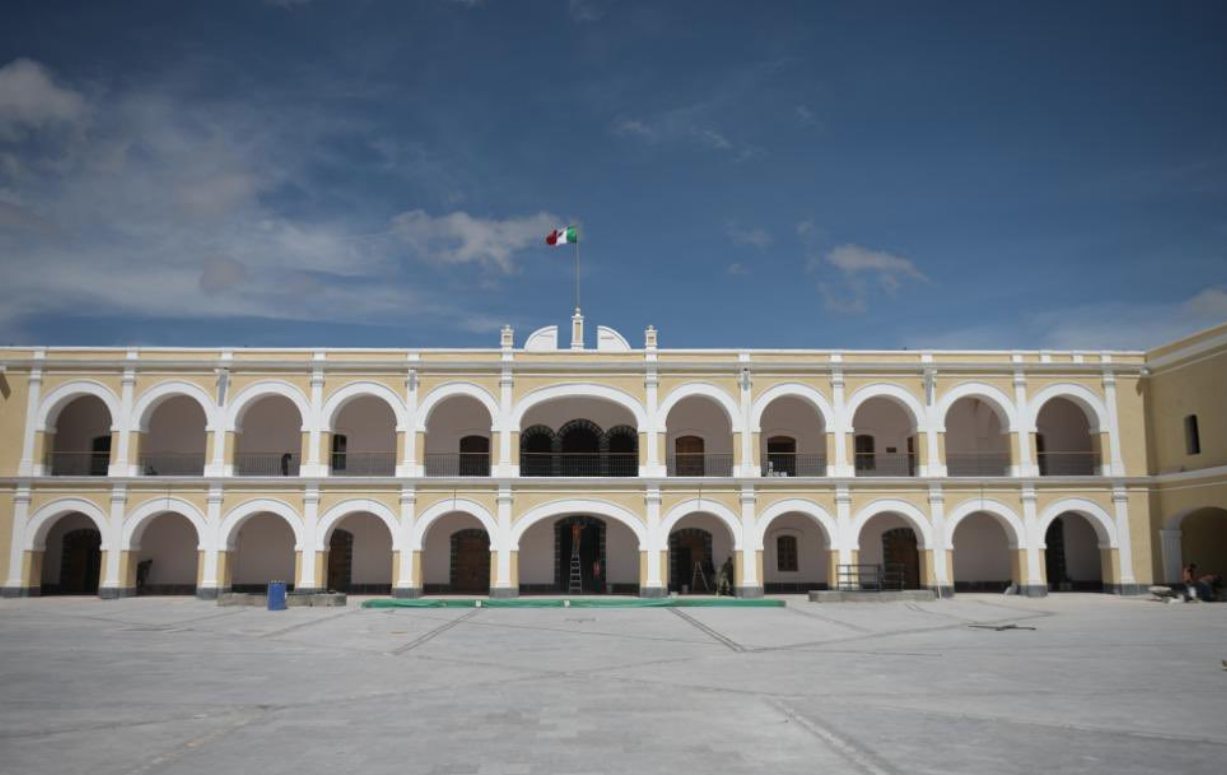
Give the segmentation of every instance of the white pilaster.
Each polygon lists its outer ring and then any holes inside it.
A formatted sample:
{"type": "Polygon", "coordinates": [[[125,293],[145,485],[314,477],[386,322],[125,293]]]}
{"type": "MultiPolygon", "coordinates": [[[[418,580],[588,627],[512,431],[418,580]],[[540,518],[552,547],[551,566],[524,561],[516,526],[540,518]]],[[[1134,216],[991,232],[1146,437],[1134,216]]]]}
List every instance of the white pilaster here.
{"type": "Polygon", "coordinates": [[[851,496],[849,488],[845,485],[837,485],[835,495],[837,528],[836,545],[838,553],[838,564],[844,565],[852,563],[852,551],[858,548],[858,537],[852,533],[851,496]]]}
{"type": "MultiPolygon", "coordinates": [[[[851,418],[846,417],[844,372],[841,366],[833,366],[830,376],[834,418],[835,454],[832,474],[837,477],[849,477],[853,475],[853,467],[847,457],[847,440],[851,425],[851,418]]],[[[838,353],[832,353],[831,358],[832,363],[836,364],[842,361],[842,356],[838,353]]]]}
{"type": "Polygon", "coordinates": [[[667,550],[667,537],[660,536],[660,516],[662,500],[662,495],[659,487],[649,487],[645,494],[645,507],[647,523],[647,537],[646,546],[641,548],[646,549],[648,554],[648,569],[646,579],[646,586],[650,589],[658,589],[663,587],[660,564],[660,552],[667,550]]]}
{"type": "Polygon", "coordinates": [[[1163,529],[1159,531],[1161,543],[1163,567],[1163,578],[1166,584],[1178,584],[1182,582],[1183,559],[1182,552],[1182,531],[1178,529],[1163,529]]]}
{"type": "Polygon", "coordinates": [[[1018,427],[1014,429],[1018,448],[1018,459],[1010,471],[1010,476],[1023,476],[1028,477],[1037,475],[1038,471],[1031,457],[1031,451],[1029,413],[1026,376],[1021,365],[1023,355],[1016,353],[1011,356],[1016,366],[1013,376],[1013,383],[1015,402],[1018,421],[1018,427]]]}
{"type": "Polygon", "coordinates": [[[316,352],[313,357],[314,362],[310,382],[311,396],[310,417],[303,418],[309,438],[308,458],[302,462],[301,471],[302,476],[325,476],[328,472],[328,464],[320,459],[320,442],[325,420],[322,416],[325,379],[323,363],[327,355],[323,352],[316,352]]]}
{"type": "MultiPolygon", "coordinates": [[[[938,410],[936,399],[936,381],[937,373],[935,368],[925,368],[924,373],[924,390],[925,396],[926,426],[924,432],[927,451],[927,461],[925,466],[920,466],[918,472],[921,477],[946,477],[946,465],[940,458],[938,428],[944,427],[944,418],[938,416],[938,410]]],[[[932,355],[927,353],[922,357],[932,362],[932,355]]]]}
{"type": "Polygon", "coordinates": [[[511,537],[511,527],[513,498],[510,485],[500,485],[497,498],[498,537],[492,537],[492,541],[497,539],[497,570],[496,587],[502,589],[512,589],[510,574],[511,537]]]}
{"type": "Polygon", "coordinates": [[[647,448],[646,468],[640,475],[651,477],[663,477],[668,475],[663,462],[659,458],[659,437],[664,431],[661,427],[659,415],[659,387],[658,360],[655,329],[650,325],[645,332],[645,383],[647,422],[646,437],[647,448]]]}
{"type": "Polygon", "coordinates": [[[422,461],[416,460],[416,431],[422,423],[419,414],[419,378],[416,366],[420,356],[416,353],[410,353],[408,357],[410,365],[406,373],[405,385],[406,424],[403,456],[395,474],[400,477],[416,477],[422,475],[422,461]]]}
{"type": "MultiPolygon", "coordinates": [[[[1103,383],[1109,428],[1100,430],[1107,430],[1109,437],[1110,469],[1104,473],[1111,476],[1125,476],[1125,469],[1121,449],[1116,390],[1116,379],[1113,372],[1106,370],[1103,375],[1103,383]]],[[[1102,358],[1106,361],[1110,359],[1110,355],[1105,353],[1102,358]]]]}
{"type": "Polygon", "coordinates": [[[1037,585],[1042,575],[1040,556],[1040,550],[1046,546],[1045,536],[1041,534],[1038,523],[1037,502],[1037,494],[1035,488],[1030,485],[1024,485],[1020,496],[1023,509],[1023,521],[1027,536],[1026,556],[1027,562],[1027,576],[1031,585],[1037,585]]]}
{"type": "Polygon", "coordinates": [[[413,538],[416,528],[416,492],[413,486],[404,486],[401,491],[399,498],[399,520],[398,529],[401,537],[398,543],[401,548],[398,578],[394,581],[397,589],[409,589],[414,587],[415,568],[414,570],[415,556],[413,538]]]}
{"type": "Polygon", "coordinates": [[[946,557],[947,547],[952,546],[952,536],[947,537],[944,516],[944,493],[940,485],[933,485],[929,487],[928,500],[933,538],[932,554],[935,579],[939,588],[947,588],[952,587],[952,581],[948,576],[946,557]]]}
{"type": "Polygon", "coordinates": [[[206,536],[202,536],[204,555],[204,569],[200,586],[202,590],[215,590],[219,589],[218,568],[219,552],[228,549],[221,542],[220,532],[221,522],[221,512],[224,493],[222,486],[218,485],[211,485],[207,494],[207,510],[206,514],[207,526],[206,536]]]}
{"type": "Polygon", "coordinates": [[[518,476],[519,466],[512,462],[512,433],[519,429],[513,427],[512,418],[514,410],[514,376],[511,360],[512,356],[509,351],[505,351],[500,380],[499,416],[494,419],[499,440],[498,457],[498,464],[496,468],[496,475],[502,477],[511,477],[518,476]]]}
{"type": "Polygon", "coordinates": [[[740,495],[742,539],[742,545],[740,550],[742,561],[742,587],[762,587],[762,581],[758,578],[757,557],[757,550],[750,537],[755,535],[756,517],[756,495],[753,485],[747,485],[742,488],[740,495]]]}
{"type": "MultiPolygon", "coordinates": [[[[112,431],[118,431],[118,447],[115,457],[118,462],[111,463],[108,468],[108,476],[130,476],[135,475],[137,467],[129,463],[130,436],[137,424],[131,416],[133,407],[133,398],[136,379],[136,370],[134,365],[129,365],[124,368],[121,383],[120,417],[112,418],[112,431]]],[[[137,351],[128,351],[127,358],[130,364],[137,359],[137,351]]]]}
{"type": "Polygon", "coordinates": [[[1120,576],[1119,581],[1120,585],[1136,585],[1133,567],[1128,502],[1128,493],[1123,487],[1117,487],[1112,490],[1112,498],[1114,509],[1114,516],[1119,554],[1120,576]]]}
{"type": "MultiPolygon", "coordinates": [[[[226,466],[227,415],[226,411],[230,373],[228,368],[219,368],[215,370],[216,376],[216,413],[217,421],[212,430],[213,436],[213,448],[212,459],[206,463],[205,476],[217,477],[233,475],[232,467],[226,466]]],[[[232,357],[230,352],[223,352],[221,361],[226,362],[232,357]]]]}
{"type": "Polygon", "coordinates": [[[110,498],[110,507],[107,531],[102,537],[101,548],[106,559],[101,587],[114,589],[120,587],[120,554],[123,548],[120,539],[127,504],[128,494],[126,485],[121,484],[113,486],[110,498]]]}
{"type": "MultiPolygon", "coordinates": [[[[24,581],[21,575],[26,542],[26,530],[31,499],[31,488],[27,485],[18,485],[14,495],[13,519],[10,540],[10,555],[8,576],[4,586],[14,589],[23,587],[24,581]]],[[[37,579],[33,582],[38,583],[37,579]]]]}
{"type": "Polygon", "coordinates": [[[741,437],[741,458],[742,462],[740,475],[744,477],[757,477],[761,475],[761,469],[755,466],[753,460],[753,436],[751,432],[752,400],[752,374],[750,366],[751,355],[743,351],[739,356],[739,360],[742,364],[739,383],[739,410],[742,430],[741,437]]]}
{"type": "Polygon", "coordinates": [[[326,581],[316,578],[315,568],[317,552],[319,507],[321,496],[318,485],[307,486],[304,495],[303,522],[304,528],[303,546],[297,547],[301,553],[302,559],[300,574],[301,578],[295,580],[296,588],[311,589],[318,589],[326,581]]]}
{"type": "MultiPolygon", "coordinates": [[[[33,457],[37,430],[42,430],[36,426],[36,419],[41,398],[41,390],[43,378],[43,372],[41,364],[37,364],[32,367],[28,380],[28,392],[25,431],[23,438],[22,456],[19,465],[19,476],[39,476],[44,474],[44,460],[35,461],[33,457]]],[[[34,354],[34,360],[39,361],[45,358],[45,350],[37,350],[34,354]]]]}

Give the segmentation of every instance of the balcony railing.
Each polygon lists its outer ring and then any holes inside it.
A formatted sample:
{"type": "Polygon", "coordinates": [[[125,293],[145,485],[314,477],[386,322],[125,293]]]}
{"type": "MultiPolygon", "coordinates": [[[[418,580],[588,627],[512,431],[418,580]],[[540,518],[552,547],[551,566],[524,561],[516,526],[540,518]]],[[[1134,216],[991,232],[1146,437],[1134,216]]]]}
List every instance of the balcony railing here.
{"type": "Polygon", "coordinates": [[[793,453],[769,453],[762,465],[762,477],[821,477],[826,476],[827,461],[825,455],[817,454],[793,453]]]}
{"type": "Polygon", "coordinates": [[[908,453],[856,453],[855,458],[855,475],[859,477],[914,477],[916,473],[916,455],[908,453]]]}
{"type": "Polygon", "coordinates": [[[429,453],[425,455],[424,468],[426,477],[489,477],[491,470],[489,453],[429,453]]]}
{"type": "Polygon", "coordinates": [[[109,452],[52,452],[48,457],[50,475],[57,476],[107,476],[111,456],[109,452]]]}
{"type": "Polygon", "coordinates": [[[1038,468],[1041,476],[1095,476],[1099,457],[1098,453],[1086,451],[1072,452],[1054,451],[1038,453],[1038,468]]]}
{"type": "Polygon", "coordinates": [[[539,453],[521,452],[520,475],[530,477],[633,477],[638,475],[639,453],[539,453]]]}
{"type": "Polygon", "coordinates": [[[341,477],[368,477],[393,476],[395,472],[395,452],[347,452],[345,453],[333,453],[330,457],[330,475],[341,477]]]}
{"type": "Polygon", "coordinates": [[[1010,453],[947,453],[946,463],[948,476],[955,477],[999,477],[1008,475],[1010,464],[1010,453]]]}
{"type": "Polygon", "coordinates": [[[299,453],[275,452],[241,452],[236,455],[235,466],[235,473],[239,476],[298,476],[300,472],[300,457],[299,453]]]}
{"type": "Polygon", "coordinates": [[[686,477],[728,477],[733,475],[733,455],[726,454],[682,453],[669,456],[667,462],[667,472],[669,476],[686,477]]]}
{"type": "Polygon", "coordinates": [[[156,452],[156,453],[142,453],[139,458],[139,470],[142,475],[149,476],[203,476],[205,460],[205,453],[156,452]]]}

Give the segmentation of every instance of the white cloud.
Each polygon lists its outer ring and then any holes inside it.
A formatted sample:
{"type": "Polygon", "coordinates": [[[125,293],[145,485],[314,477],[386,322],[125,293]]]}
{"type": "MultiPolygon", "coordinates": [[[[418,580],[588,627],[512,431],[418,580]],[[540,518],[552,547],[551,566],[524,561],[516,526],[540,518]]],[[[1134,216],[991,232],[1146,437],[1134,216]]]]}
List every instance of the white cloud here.
{"type": "Polygon", "coordinates": [[[818,123],[815,114],[811,109],[804,105],[799,104],[795,106],[794,111],[800,122],[806,125],[814,125],[818,123]]]}
{"type": "Polygon", "coordinates": [[[1189,313],[1195,316],[1227,321],[1227,287],[1209,287],[1184,303],[1184,307],[1189,313]]]}
{"type": "Polygon", "coordinates": [[[576,23],[592,23],[598,21],[604,17],[607,11],[606,6],[597,0],[569,0],[568,7],[568,13],[571,20],[576,23]]]}
{"type": "Polygon", "coordinates": [[[928,282],[928,278],[907,258],[853,244],[840,245],[823,254],[815,248],[822,232],[810,221],[803,221],[797,224],[797,233],[802,242],[807,245],[808,255],[806,271],[826,276],[816,286],[827,310],[848,314],[859,314],[868,310],[872,281],[887,295],[894,296],[907,281],[928,282]],[[831,267],[838,271],[834,278],[829,277],[831,267]]]}
{"type": "Polygon", "coordinates": [[[560,222],[558,217],[545,212],[503,220],[475,217],[461,210],[440,216],[432,216],[421,210],[414,210],[397,215],[393,220],[393,232],[423,259],[434,263],[449,264],[478,263],[509,272],[513,269],[512,258],[515,253],[535,244],[543,244],[544,239],[560,222]]]}
{"type": "Polygon", "coordinates": [[[730,238],[735,244],[748,245],[764,250],[772,244],[773,239],[771,234],[766,230],[760,227],[744,229],[734,222],[727,225],[727,231],[730,238]]]}
{"type": "Polygon", "coordinates": [[[927,277],[919,271],[911,260],[884,252],[876,251],[853,244],[846,244],[837,247],[827,254],[826,261],[840,270],[845,276],[852,278],[867,274],[874,276],[885,291],[893,295],[906,279],[927,281],[927,277]]]}
{"type": "Polygon", "coordinates": [[[77,122],[85,116],[87,109],[86,101],[79,92],[57,85],[45,67],[28,59],[18,59],[0,68],[0,139],[17,139],[30,129],[41,129],[51,125],[77,122]]]}
{"type": "Polygon", "coordinates": [[[729,265],[726,271],[729,275],[736,276],[745,275],[749,274],[749,270],[741,263],[734,263],[729,265]]]}

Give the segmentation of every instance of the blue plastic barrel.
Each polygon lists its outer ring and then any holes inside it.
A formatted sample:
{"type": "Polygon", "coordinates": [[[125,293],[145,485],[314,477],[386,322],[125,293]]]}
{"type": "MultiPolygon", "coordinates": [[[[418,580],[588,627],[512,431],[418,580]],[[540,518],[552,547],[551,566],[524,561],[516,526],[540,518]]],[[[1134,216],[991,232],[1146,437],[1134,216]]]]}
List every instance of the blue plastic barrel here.
{"type": "Polygon", "coordinates": [[[272,611],[286,610],[286,596],[287,594],[286,583],[281,581],[273,581],[268,585],[267,606],[267,610],[272,611]]]}

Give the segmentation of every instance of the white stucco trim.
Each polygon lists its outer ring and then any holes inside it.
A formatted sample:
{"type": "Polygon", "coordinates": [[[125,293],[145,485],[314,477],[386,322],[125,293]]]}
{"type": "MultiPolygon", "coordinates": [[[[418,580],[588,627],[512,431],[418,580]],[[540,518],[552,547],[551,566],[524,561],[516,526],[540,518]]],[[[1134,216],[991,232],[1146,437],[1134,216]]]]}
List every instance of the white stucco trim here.
{"type": "Polygon", "coordinates": [[[80,513],[91,519],[101,536],[101,551],[108,551],[114,547],[110,527],[110,521],[106,512],[91,501],[78,498],[62,498],[51,502],[39,508],[30,518],[25,531],[25,550],[36,551],[45,551],[46,535],[60,518],[72,513],[80,513]]]}
{"type": "Polygon", "coordinates": [[[523,396],[513,409],[510,424],[512,430],[519,430],[526,413],[537,405],[560,398],[591,398],[612,402],[628,410],[634,416],[637,430],[642,432],[647,430],[647,413],[643,405],[629,393],[609,386],[592,383],[567,383],[536,389],[523,396]]]}
{"type": "Polygon", "coordinates": [[[809,403],[818,413],[821,419],[824,433],[834,429],[836,415],[832,405],[822,393],[811,386],[799,383],[780,383],[763,392],[753,403],[751,413],[751,432],[761,432],[761,423],[763,415],[773,401],[786,397],[797,397],[809,403]]]}
{"type": "Polygon", "coordinates": [[[241,432],[241,419],[250,405],[262,398],[269,396],[282,396],[293,402],[299,413],[302,425],[301,430],[306,431],[311,429],[314,415],[310,401],[302,391],[291,383],[281,380],[262,380],[244,387],[227,402],[224,430],[228,432],[241,432]]]}
{"type": "Polygon", "coordinates": [[[555,518],[576,515],[602,517],[622,523],[635,534],[640,551],[647,548],[648,536],[645,524],[637,515],[621,506],[609,502],[592,499],[566,499],[549,502],[535,507],[519,517],[511,528],[509,545],[511,550],[518,550],[521,538],[528,529],[539,522],[555,518]]]}
{"type": "Polygon", "coordinates": [[[817,503],[806,499],[787,499],[774,503],[758,514],[751,549],[756,550],[763,550],[766,536],[771,524],[776,518],[795,513],[804,515],[816,524],[823,533],[828,550],[833,550],[838,546],[839,530],[835,518],[823,507],[817,503]]]}
{"type": "Polygon", "coordinates": [[[928,414],[924,406],[918,398],[902,386],[891,383],[875,383],[860,387],[850,396],[844,410],[843,430],[848,433],[855,432],[854,419],[859,406],[874,397],[881,397],[892,401],[909,413],[914,427],[913,433],[923,433],[928,431],[928,414]]]}
{"type": "Polygon", "coordinates": [[[973,397],[983,399],[992,408],[1000,421],[1002,432],[1016,432],[1019,426],[1018,413],[1013,401],[1001,389],[985,383],[972,381],[960,383],[946,392],[938,403],[936,416],[932,419],[936,426],[935,431],[945,432],[946,418],[954,403],[964,398],[973,397]]]}
{"type": "Polygon", "coordinates": [[[418,515],[415,525],[410,547],[412,551],[422,551],[426,535],[433,523],[442,517],[454,513],[466,514],[475,518],[483,525],[490,539],[491,551],[495,551],[502,542],[496,519],[483,504],[461,498],[451,498],[434,504],[418,515]]]}
{"type": "Polygon", "coordinates": [[[231,509],[222,520],[219,532],[219,549],[230,551],[235,549],[238,532],[246,521],[257,514],[270,513],[281,517],[290,525],[295,537],[295,551],[302,551],[307,545],[305,538],[305,526],[301,517],[292,506],[281,500],[266,498],[256,498],[242,503],[231,509]]]}
{"type": "Polygon", "coordinates": [[[217,426],[217,417],[219,409],[213,396],[201,386],[187,381],[173,380],[159,383],[145,390],[137,399],[132,411],[133,428],[143,433],[148,432],[150,419],[160,405],[171,398],[183,396],[193,399],[202,408],[205,418],[205,432],[212,432],[217,426]]]}
{"type": "Polygon", "coordinates": [[[725,505],[711,499],[697,498],[684,501],[676,505],[662,518],[660,528],[656,537],[656,551],[668,551],[669,535],[680,521],[689,515],[698,513],[712,515],[724,523],[728,528],[733,539],[733,550],[740,551],[743,547],[742,519],[725,505]]]}
{"type": "Polygon", "coordinates": [[[932,532],[927,516],[918,508],[909,502],[893,499],[878,499],[863,507],[853,519],[850,531],[846,538],[849,544],[848,548],[859,550],[861,533],[866,524],[874,517],[884,513],[898,514],[911,524],[918,534],[919,549],[929,549],[933,547],[932,532]]]}
{"type": "Polygon", "coordinates": [[[336,417],[349,402],[361,397],[372,397],[383,400],[391,409],[395,418],[396,430],[401,433],[407,426],[407,410],[401,395],[385,384],[367,380],[351,381],[332,393],[325,402],[321,414],[322,430],[328,432],[333,430],[336,417]]]}
{"type": "Polygon", "coordinates": [[[330,535],[334,528],[347,517],[354,514],[365,513],[373,514],[383,522],[389,531],[392,551],[400,551],[400,532],[397,516],[388,506],[376,500],[361,498],[354,498],[336,504],[320,517],[316,530],[315,551],[324,551],[328,548],[330,535]]]}
{"type": "Polygon", "coordinates": [[[60,412],[74,399],[86,395],[95,396],[104,402],[110,415],[110,427],[112,431],[121,430],[127,427],[126,418],[123,414],[120,397],[108,387],[97,381],[83,379],[64,383],[51,390],[43,397],[39,407],[34,426],[36,431],[54,431],[60,412]]]}
{"type": "Polygon", "coordinates": [[[1090,434],[1099,433],[1110,429],[1109,415],[1102,398],[1083,385],[1072,383],[1057,383],[1047,386],[1029,398],[1028,404],[1029,408],[1025,430],[1028,434],[1037,432],[1037,421],[1045,403],[1054,398],[1066,398],[1080,407],[1087,415],[1090,426],[1090,434]]]}
{"type": "Polygon", "coordinates": [[[990,499],[973,498],[961,502],[945,515],[945,548],[950,551],[955,549],[953,541],[956,529],[962,520],[973,514],[981,512],[988,514],[1005,529],[1010,550],[1027,549],[1027,541],[1025,525],[1016,512],[1008,506],[998,501],[990,499]]]}
{"type": "Polygon", "coordinates": [[[1040,515],[1037,522],[1037,548],[1046,548],[1044,537],[1053,520],[1065,512],[1074,512],[1088,519],[1097,534],[1101,548],[1119,548],[1117,533],[1111,515],[1100,505],[1092,501],[1080,498],[1066,498],[1049,505],[1040,515]]]}
{"type": "Polygon", "coordinates": [[[498,431],[500,412],[498,400],[486,389],[474,383],[458,381],[452,381],[438,385],[421,399],[417,409],[416,432],[427,432],[430,416],[436,407],[447,399],[459,396],[468,396],[478,401],[487,409],[491,422],[490,430],[498,431]]]}
{"type": "Polygon", "coordinates": [[[140,540],[146,527],[156,518],[165,514],[175,514],[183,516],[192,524],[196,532],[198,541],[198,550],[209,549],[207,538],[209,534],[207,518],[195,505],[183,499],[174,497],[160,497],[146,502],[127,514],[124,520],[120,545],[120,550],[132,550],[139,549],[140,540]]]}
{"type": "Polygon", "coordinates": [[[729,421],[732,433],[742,432],[744,425],[741,409],[736,399],[726,391],[711,383],[703,382],[688,382],[676,387],[659,403],[656,415],[658,419],[658,431],[667,428],[669,413],[675,405],[686,398],[695,397],[705,397],[715,402],[725,413],[729,421]]]}

